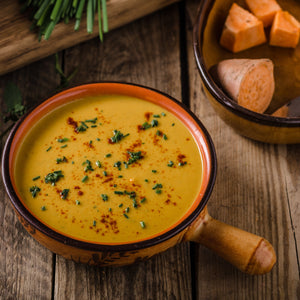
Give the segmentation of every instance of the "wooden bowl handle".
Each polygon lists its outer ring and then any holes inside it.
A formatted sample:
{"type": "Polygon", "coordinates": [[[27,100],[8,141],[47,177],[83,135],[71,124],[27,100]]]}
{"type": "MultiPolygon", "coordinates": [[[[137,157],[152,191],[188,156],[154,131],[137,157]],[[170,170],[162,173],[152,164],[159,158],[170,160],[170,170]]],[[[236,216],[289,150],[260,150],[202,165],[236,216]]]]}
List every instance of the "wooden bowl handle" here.
{"type": "Polygon", "coordinates": [[[263,238],[251,233],[247,232],[214,219],[206,212],[203,216],[194,223],[187,233],[186,238],[191,241],[197,242],[207,247],[242,271],[249,274],[265,274],[271,270],[276,261],[276,254],[271,244],[263,238]]]}

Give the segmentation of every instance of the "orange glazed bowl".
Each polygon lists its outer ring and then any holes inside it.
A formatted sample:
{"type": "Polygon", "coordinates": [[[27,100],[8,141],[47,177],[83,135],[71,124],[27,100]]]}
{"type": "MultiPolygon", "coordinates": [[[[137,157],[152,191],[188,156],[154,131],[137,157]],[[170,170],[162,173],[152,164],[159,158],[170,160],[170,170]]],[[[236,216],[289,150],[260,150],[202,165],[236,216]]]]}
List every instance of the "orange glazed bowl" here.
{"type": "MultiPolygon", "coordinates": [[[[206,205],[212,191],[215,181],[217,164],[213,143],[207,131],[194,114],[173,98],[153,89],[133,84],[108,82],[80,86],[61,92],[42,103],[30,112],[14,126],[5,144],[2,159],[2,175],[5,188],[14,209],[19,219],[30,235],[50,250],[66,258],[77,262],[103,266],[111,265],[118,266],[125,265],[144,260],[177,244],[186,241],[192,241],[200,243],[211,249],[243,271],[252,274],[262,274],[271,270],[276,260],[276,256],[270,243],[263,238],[225,224],[214,219],[208,214],[206,205]],[[16,163],[18,152],[24,143],[28,142],[28,133],[40,119],[50,115],[79,99],[90,97],[110,97],[111,95],[125,97],[131,97],[157,105],[162,112],[172,115],[181,122],[191,135],[201,156],[202,164],[196,167],[202,170],[202,178],[196,195],[186,212],[165,229],[145,237],[111,242],[103,240],[101,235],[95,240],[73,234],[69,234],[48,224],[48,221],[39,216],[30,209],[17,185],[16,163]]],[[[55,204],[67,205],[71,202],[60,194],[62,199],[53,196],[55,204]]],[[[101,194],[101,187],[106,184],[107,180],[91,188],[91,193],[101,194]]],[[[123,214],[128,219],[135,207],[125,211],[128,215],[123,214]]],[[[73,141],[80,138],[77,130],[74,140],[69,141],[69,148],[73,141]]],[[[28,150],[24,156],[26,158],[32,150],[30,142],[28,150]]],[[[39,183],[47,182],[47,176],[39,179],[39,183]]],[[[113,217],[117,209],[113,210],[106,213],[113,217]]],[[[140,207],[151,203],[152,199],[148,199],[146,204],[139,203],[140,207]]],[[[32,194],[32,202],[37,201],[36,194],[32,194]]],[[[88,217],[89,212],[82,213],[83,218],[88,217]]],[[[65,218],[68,218],[69,210],[65,210],[65,218]]],[[[188,186],[180,186],[183,190],[191,188],[188,186]]],[[[157,129],[161,130],[160,123],[156,123],[157,129]]],[[[138,190],[140,185],[136,182],[134,186],[138,190]]],[[[56,182],[52,182],[52,188],[56,188],[56,182]]],[[[41,195],[42,191],[36,190],[37,195],[41,195]]],[[[105,204],[110,202],[102,197],[105,204]]],[[[73,114],[73,110],[67,110],[69,114],[73,114]]],[[[143,150],[143,142],[138,147],[143,150]]],[[[87,162],[85,162],[81,167],[87,167],[87,162]]],[[[151,209],[146,213],[151,216],[151,209]]],[[[72,157],[74,161],[76,166],[76,157],[72,157]]],[[[48,210],[45,206],[40,210],[48,210]]],[[[161,142],[167,142],[161,137],[161,142]]],[[[85,184],[81,179],[81,186],[85,184]]],[[[124,140],[130,138],[123,136],[124,140]]],[[[121,169],[125,175],[126,170],[121,169]]],[[[102,140],[107,143],[107,138],[102,140]]],[[[52,145],[53,147],[62,148],[58,146],[52,145]]],[[[57,164],[63,162],[57,160],[57,164]]],[[[174,166],[174,170],[180,167],[174,166]]],[[[156,189],[157,184],[152,188],[156,189]]],[[[76,205],[81,203],[76,201],[76,205]]]]}
{"type": "MultiPolygon", "coordinates": [[[[214,109],[221,118],[238,133],[246,137],[259,141],[270,143],[274,143],[291,144],[300,142],[300,113],[293,117],[276,117],[272,115],[276,110],[288,103],[292,100],[300,96],[300,92],[298,59],[300,47],[299,44],[296,49],[275,47],[269,45],[268,41],[263,44],[237,53],[233,53],[227,50],[220,45],[220,36],[229,10],[233,2],[237,3],[245,9],[248,9],[245,2],[241,0],[236,1],[228,0],[205,0],[200,2],[198,13],[194,26],[193,35],[193,46],[195,58],[206,95],[214,109]],[[253,112],[237,104],[237,102],[231,99],[218,83],[211,70],[221,61],[227,59],[237,59],[239,58],[255,59],[262,58],[268,58],[272,60],[274,64],[275,90],[270,106],[264,114],[253,112]]],[[[290,12],[300,21],[300,7],[299,2],[291,0],[287,1],[279,1],[278,2],[282,9],[290,12]]],[[[297,109],[299,112],[300,101],[297,101],[297,109]]],[[[269,39],[268,31],[266,33],[267,39],[269,39]]]]}

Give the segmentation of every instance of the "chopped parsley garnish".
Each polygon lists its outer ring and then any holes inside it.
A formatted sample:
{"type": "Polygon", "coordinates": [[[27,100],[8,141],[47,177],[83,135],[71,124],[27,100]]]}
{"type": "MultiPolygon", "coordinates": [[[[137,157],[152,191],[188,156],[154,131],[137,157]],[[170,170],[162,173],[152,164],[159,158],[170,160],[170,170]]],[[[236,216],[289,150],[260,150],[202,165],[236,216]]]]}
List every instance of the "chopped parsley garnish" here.
{"type": "Polygon", "coordinates": [[[84,182],[86,182],[88,178],[88,176],[86,174],[82,179],[81,181],[84,182]]]}
{"type": "Polygon", "coordinates": [[[69,138],[61,138],[57,139],[57,142],[61,143],[65,143],[65,142],[69,141],[69,138]]]}
{"type": "Polygon", "coordinates": [[[37,176],[35,177],[31,180],[35,181],[41,178],[39,177],[41,176],[37,176]]]}
{"type": "Polygon", "coordinates": [[[154,120],[151,121],[151,126],[153,127],[157,127],[158,125],[158,121],[154,119],[154,120]]]}
{"type": "Polygon", "coordinates": [[[158,184],[156,184],[152,187],[153,191],[155,189],[161,189],[162,188],[162,184],[156,183],[158,184]]]}
{"type": "Polygon", "coordinates": [[[120,171],[121,169],[121,165],[122,165],[121,161],[116,161],[118,162],[115,162],[113,166],[119,169],[120,171]]]}
{"type": "Polygon", "coordinates": [[[65,200],[67,198],[69,191],[69,189],[63,189],[60,193],[62,199],[65,200]]]}
{"type": "Polygon", "coordinates": [[[64,175],[63,175],[61,170],[57,171],[55,171],[46,175],[45,178],[45,183],[50,183],[54,186],[55,184],[59,179],[64,177],[64,175]]]}
{"type": "Polygon", "coordinates": [[[84,165],[85,165],[84,171],[86,172],[89,171],[94,171],[94,169],[92,167],[91,161],[90,160],[87,160],[81,164],[84,165]]]}
{"type": "Polygon", "coordinates": [[[169,161],[167,165],[167,166],[171,167],[175,164],[174,163],[173,161],[169,161]]]}
{"type": "Polygon", "coordinates": [[[31,193],[33,198],[35,198],[38,193],[38,191],[39,193],[41,189],[40,188],[36,186],[32,186],[32,188],[31,186],[29,190],[31,193]]]}
{"type": "Polygon", "coordinates": [[[104,201],[108,201],[108,195],[106,194],[101,194],[102,200],[104,201]]]}
{"type": "Polygon", "coordinates": [[[67,158],[64,156],[61,158],[57,158],[56,161],[57,164],[64,163],[62,162],[67,162],[67,158]]]}
{"type": "Polygon", "coordinates": [[[130,133],[125,134],[125,135],[118,130],[114,130],[113,132],[114,136],[110,138],[110,140],[112,143],[116,143],[120,141],[124,138],[128,136],[129,134],[130,133]]]}
{"type": "Polygon", "coordinates": [[[129,165],[143,158],[142,153],[141,151],[136,152],[132,152],[128,151],[127,152],[130,156],[129,160],[127,162],[128,166],[129,165]]]}

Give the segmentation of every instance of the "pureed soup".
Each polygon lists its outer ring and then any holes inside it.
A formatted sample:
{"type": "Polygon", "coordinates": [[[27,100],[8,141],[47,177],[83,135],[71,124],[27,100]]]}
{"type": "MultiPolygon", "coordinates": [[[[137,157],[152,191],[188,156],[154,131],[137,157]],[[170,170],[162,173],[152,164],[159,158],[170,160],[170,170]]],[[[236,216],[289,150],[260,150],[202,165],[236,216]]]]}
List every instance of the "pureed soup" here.
{"type": "Polygon", "coordinates": [[[156,235],[175,225],[185,215],[196,199],[202,182],[202,161],[200,152],[194,138],[182,122],[169,111],[149,101],[122,95],[100,95],[82,98],[60,106],[37,122],[27,134],[18,151],[15,162],[15,181],[19,195],[27,208],[41,221],[56,231],[77,239],[98,243],[125,243],[145,239],[156,235]]]}

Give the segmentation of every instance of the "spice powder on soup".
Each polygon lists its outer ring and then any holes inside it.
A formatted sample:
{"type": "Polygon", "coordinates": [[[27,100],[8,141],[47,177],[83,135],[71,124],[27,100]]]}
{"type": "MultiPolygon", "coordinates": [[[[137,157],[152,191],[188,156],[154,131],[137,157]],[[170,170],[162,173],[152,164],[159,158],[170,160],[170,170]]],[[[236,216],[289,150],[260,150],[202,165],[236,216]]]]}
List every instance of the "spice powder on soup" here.
{"type": "Polygon", "coordinates": [[[25,137],[17,155],[15,169],[16,187],[27,208],[40,220],[57,231],[78,239],[101,243],[123,243],[147,238],[157,234],[173,226],[187,212],[198,195],[202,178],[202,161],[198,147],[189,131],[179,119],[161,107],[145,100],[119,95],[103,95],[76,100],[58,108],[41,119],[36,124],[25,137]]]}

